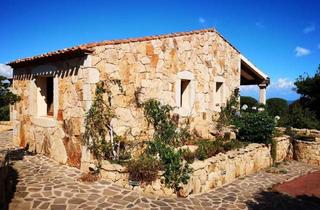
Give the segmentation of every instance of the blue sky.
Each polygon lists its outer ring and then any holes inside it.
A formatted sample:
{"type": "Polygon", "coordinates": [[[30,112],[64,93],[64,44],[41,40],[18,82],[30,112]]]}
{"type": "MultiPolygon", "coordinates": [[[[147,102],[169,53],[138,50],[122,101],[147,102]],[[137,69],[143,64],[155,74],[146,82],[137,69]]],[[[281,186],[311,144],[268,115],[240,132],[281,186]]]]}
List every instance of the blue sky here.
{"type": "MultiPolygon", "coordinates": [[[[110,1],[50,0],[34,1],[0,0],[0,63],[5,63],[12,60],[89,42],[112,39],[144,36],[214,27],[258,67],[270,76],[272,83],[268,89],[268,97],[281,97],[292,100],[298,97],[292,90],[295,78],[304,73],[313,74],[320,63],[320,1],[303,0],[299,1],[265,1],[247,0],[204,1],[200,0],[194,1],[120,1],[110,1]]],[[[257,97],[259,90],[255,87],[248,87],[242,90],[242,95],[249,95],[257,97]]],[[[0,74],[6,68],[0,64],[0,74]]]]}

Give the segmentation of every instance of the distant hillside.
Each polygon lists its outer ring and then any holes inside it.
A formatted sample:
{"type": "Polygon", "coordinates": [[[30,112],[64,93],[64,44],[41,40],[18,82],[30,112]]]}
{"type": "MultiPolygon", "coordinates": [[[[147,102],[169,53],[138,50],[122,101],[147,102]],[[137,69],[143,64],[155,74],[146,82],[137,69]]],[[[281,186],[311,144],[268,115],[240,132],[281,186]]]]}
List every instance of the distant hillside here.
{"type": "Polygon", "coordinates": [[[287,100],[287,101],[289,105],[296,101],[297,100],[287,100]]]}

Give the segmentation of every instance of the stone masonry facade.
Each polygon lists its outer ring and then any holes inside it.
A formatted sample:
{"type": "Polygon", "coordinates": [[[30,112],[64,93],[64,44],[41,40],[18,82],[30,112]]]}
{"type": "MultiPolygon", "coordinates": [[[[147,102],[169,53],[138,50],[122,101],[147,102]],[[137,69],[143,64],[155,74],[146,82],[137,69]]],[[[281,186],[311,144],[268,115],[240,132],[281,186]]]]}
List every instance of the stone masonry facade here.
{"type": "Polygon", "coordinates": [[[70,60],[46,64],[34,67],[29,67],[15,71],[14,75],[13,90],[23,99],[15,105],[13,113],[14,130],[13,134],[15,143],[23,147],[28,146],[30,151],[44,154],[63,164],[74,166],[79,168],[81,163],[81,134],[85,131],[83,127],[87,101],[86,103],[83,89],[88,83],[89,71],[86,67],[85,58],[76,58],[70,60]],[[54,91],[54,116],[37,116],[37,88],[35,84],[35,77],[44,75],[54,77],[55,88],[54,91]]]}
{"type": "Polygon", "coordinates": [[[13,91],[23,99],[11,108],[11,114],[14,125],[14,140],[16,144],[24,147],[28,146],[29,150],[46,155],[63,164],[67,164],[79,168],[87,168],[92,157],[81,143],[81,137],[85,130],[84,125],[85,116],[94,98],[95,86],[100,80],[109,84],[111,95],[105,95],[105,100],[109,99],[116,116],[112,121],[115,132],[129,141],[136,141],[147,140],[153,134],[144,117],[143,110],[136,105],[137,100],[142,102],[150,98],[155,98],[164,104],[168,104],[172,106],[182,124],[187,118],[192,132],[201,137],[208,138],[213,131],[220,107],[224,105],[234,89],[240,87],[240,70],[241,66],[240,53],[218,33],[214,30],[205,30],[192,33],[184,33],[151,37],[122,42],[113,42],[97,45],[92,45],[90,53],[80,56],[15,67],[13,81],[13,91]],[[37,83],[38,77],[53,78],[53,93],[52,116],[39,115],[41,92],[37,83]],[[221,87],[220,92],[215,92],[221,87]]]}

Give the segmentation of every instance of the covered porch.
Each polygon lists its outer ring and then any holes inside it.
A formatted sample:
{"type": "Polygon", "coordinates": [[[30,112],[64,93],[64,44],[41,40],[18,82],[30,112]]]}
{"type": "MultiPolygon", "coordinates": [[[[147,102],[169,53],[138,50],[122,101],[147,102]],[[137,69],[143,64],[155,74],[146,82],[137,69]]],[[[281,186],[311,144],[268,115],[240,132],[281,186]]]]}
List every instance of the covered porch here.
{"type": "Polygon", "coordinates": [[[240,84],[241,86],[250,85],[257,85],[259,88],[259,103],[264,104],[266,104],[266,89],[269,84],[270,84],[270,80],[268,76],[265,74],[253,64],[245,57],[241,54],[240,56],[241,62],[241,77],[240,84]]]}

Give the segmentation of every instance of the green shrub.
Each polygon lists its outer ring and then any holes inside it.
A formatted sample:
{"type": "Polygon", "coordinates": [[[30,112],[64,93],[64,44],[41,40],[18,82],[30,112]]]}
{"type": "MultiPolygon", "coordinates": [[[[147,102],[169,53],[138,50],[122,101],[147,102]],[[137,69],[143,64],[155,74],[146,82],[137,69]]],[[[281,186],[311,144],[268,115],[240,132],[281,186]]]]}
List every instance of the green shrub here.
{"type": "Polygon", "coordinates": [[[238,140],[234,139],[232,140],[231,140],[227,142],[223,145],[225,151],[228,151],[244,147],[248,144],[246,142],[242,142],[238,140]]]}
{"type": "Polygon", "coordinates": [[[197,142],[198,147],[196,151],[196,155],[197,159],[202,160],[206,159],[215,155],[221,152],[224,152],[223,141],[222,139],[218,139],[214,141],[206,140],[199,140],[198,144],[197,142]]]}
{"type": "Polygon", "coordinates": [[[191,171],[188,164],[184,164],[182,156],[181,151],[176,151],[167,147],[167,149],[163,151],[160,155],[161,162],[164,168],[164,172],[165,182],[166,186],[170,187],[176,190],[176,191],[179,190],[180,184],[187,184],[188,181],[190,177],[189,174],[191,171]]]}
{"type": "Polygon", "coordinates": [[[320,123],[317,119],[314,113],[307,108],[305,108],[301,105],[299,101],[295,102],[289,106],[289,111],[288,115],[284,117],[283,121],[284,121],[283,125],[287,127],[290,126],[296,128],[301,128],[316,129],[320,129],[320,123]]]}
{"type": "Polygon", "coordinates": [[[9,105],[5,105],[7,106],[0,107],[0,121],[9,121],[10,119],[10,112],[9,105]]]}
{"type": "Polygon", "coordinates": [[[248,96],[241,96],[240,99],[240,104],[241,108],[245,103],[248,107],[251,107],[258,106],[258,102],[255,98],[248,96]]]}
{"type": "Polygon", "coordinates": [[[167,187],[170,187],[178,191],[181,183],[186,184],[190,178],[189,174],[191,171],[188,164],[183,162],[183,152],[180,150],[176,151],[173,147],[164,143],[159,140],[155,140],[150,142],[147,149],[147,154],[153,156],[159,156],[162,169],[164,170],[165,183],[167,187]]]}
{"type": "Polygon", "coordinates": [[[197,143],[198,147],[198,148],[195,152],[195,157],[200,160],[203,160],[211,157],[218,154],[219,153],[223,153],[232,150],[244,147],[247,144],[236,140],[225,141],[225,140],[221,138],[214,141],[206,140],[201,140],[197,143]]]}
{"type": "Polygon", "coordinates": [[[15,94],[10,91],[10,84],[7,79],[6,77],[0,75],[0,121],[6,121],[10,120],[10,112],[9,105],[12,105],[21,100],[21,97],[15,94]]]}
{"type": "Polygon", "coordinates": [[[146,118],[149,123],[153,125],[154,129],[153,141],[149,141],[148,147],[146,151],[148,155],[153,156],[159,156],[161,166],[164,171],[163,175],[165,179],[165,183],[167,187],[170,187],[178,191],[181,183],[186,184],[190,178],[188,174],[192,171],[189,167],[188,163],[183,161],[183,152],[174,148],[183,144],[182,143],[187,141],[190,136],[188,129],[188,127],[182,128],[178,128],[178,123],[174,121],[171,117],[170,113],[173,108],[168,105],[163,105],[158,101],[154,99],[150,99],[143,103],[144,113],[146,118]]]}
{"type": "Polygon", "coordinates": [[[311,76],[307,74],[299,76],[296,80],[294,84],[296,87],[296,92],[301,95],[299,100],[301,105],[309,110],[314,113],[315,117],[319,122],[320,120],[320,110],[319,106],[320,102],[320,66],[319,64],[318,68],[313,76],[311,76]]]}
{"type": "Polygon", "coordinates": [[[163,105],[158,101],[154,99],[150,99],[143,103],[144,111],[145,116],[148,122],[153,125],[155,131],[154,136],[154,140],[159,140],[167,144],[174,146],[178,146],[180,145],[190,137],[187,126],[186,128],[178,128],[177,124],[171,119],[170,113],[173,108],[168,105],[163,105]]]}
{"type": "Polygon", "coordinates": [[[217,122],[217,129],[221,130],[224,127],[231,125],[234,117],[237,111],[239,104],[238,97],[239,99],[239,89],[235,89],[229,100],[227,102],[225,107],[221,107],[221,110],[219,114],[219,118],[217,122]]]}
{"type": "Polygon", "coordinates": [[[141,155],[139,159],[133,160],[132,160],[128,163],[127,167],[129,174],[129,179],[131,180],[143,182],[149,184],[157,179],[157,177],[160,167],[160,162],[154,157],[147,155],[141,155]]]}
{"type": "Polygon", "coordinates": [[[240,117],[236,118],[234,122],[238,129],[237,138],[242,141],[245,141],[259,143],[271,143],[271,141],[275,127],[275,123],[274,118],[269,115],[266,111],[262,111],[264,112],[246,112],[242,113],[240,117]]]}
{"type": "Polygon", "coordinates": [[[182,155],[184,160],[188,162],[187,163],[191,164],[192,163],[193,163],[196,156],[196,155],[195,153],[190,151],[190,149],[184,149],[186,150],[182,150],[182,155]]]}
{"type": "Polygon", "coordinates": [[[267,100],[266,103],[267,110],[271,116],[276,117],[274,116],[278,116],[282,117],[280,119],[287,114],[289,110],[289,106],[287,100],[280,98],[271,98],[267,100]]]}

